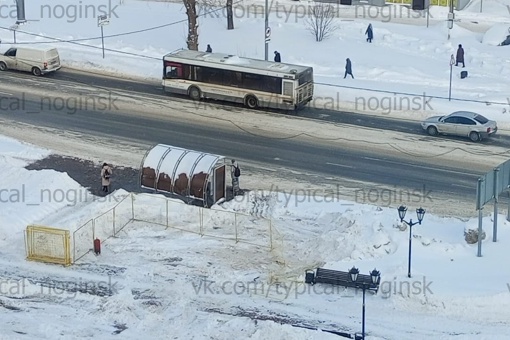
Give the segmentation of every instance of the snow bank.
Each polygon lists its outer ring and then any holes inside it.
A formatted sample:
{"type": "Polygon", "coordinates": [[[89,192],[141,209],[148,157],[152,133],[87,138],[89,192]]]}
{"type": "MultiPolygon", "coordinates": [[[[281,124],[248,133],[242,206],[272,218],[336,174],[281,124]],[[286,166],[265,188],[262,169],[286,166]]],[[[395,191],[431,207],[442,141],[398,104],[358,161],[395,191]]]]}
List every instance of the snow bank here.
{"type": "Polygon", "coordinates": [[[496,24],[489,29],[484,35],[483,38],[482,43],[488,45],[497,46],[505,40],[510,34],[510,24],[503,24],[499,23],[501,24],[496,24]]]}

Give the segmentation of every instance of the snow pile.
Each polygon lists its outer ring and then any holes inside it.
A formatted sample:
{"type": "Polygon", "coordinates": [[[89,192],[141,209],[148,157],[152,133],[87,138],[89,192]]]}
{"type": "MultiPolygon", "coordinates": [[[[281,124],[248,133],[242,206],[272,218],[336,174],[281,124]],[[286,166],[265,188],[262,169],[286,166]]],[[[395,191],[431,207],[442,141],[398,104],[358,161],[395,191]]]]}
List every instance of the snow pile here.
{"type": "Polygon", "coordinates": [[[510,34],[510,24],[496,24],[493,26],[484,34],[482,42],[487,45],[497,46],[507,39],[507,38],[510,34]]]}
{"type": "Polygon", "coordinates": [[[505,14],[509,12],[508,7],[510,4],[510,0],[471,0],[469,4],[463,9],[463,12],[478,13],[499,15],[505,14]]]}
{"type": "MultiPolygon", "coordinates": [[[[353,333],[360,330],[352,318],[360,303],[351,290],[327,291],[332,287],[321,285],[311,287],[302,283],[305,270],[318,267],[347,270],[354,265],[364,274],[376,267],[383,275],[379,295],[366,297],[374,316],[367,319],[372,334],[387,338],[396,338],[403,330],[394,321],[396,317],[414,328],[407,331],[414,338],[432,334],[438,338],[449,332],[464,332],[477,338],[476,329],[488,334],[502,332],[508,325],[510,296],[504,283],[510,272],[504,261],[510,230],[510,224],[501,216],[497,243],[491,243],[490,218],[483,219],[487,238],[483,246],[484,258],[476,258],[476,245],[467,245],[463,238],[464,229],[477,227],[477,220],[462,221],[427,215],[424,224],[413,227],[413,279],[406,278],[408,229],[399,222],[395,210],[306,194],[253,191],[246,195],[204,211],[202,215],[197,207],[173,203],[167,206],[162,195],[136,194],[133,206],[129,199],[116,207],[116,224],[121,225],[133,211],[137,221],[127,225],[117,236],[103,244],[101,256],[87,255],[69,269],[25,261],[23,249],[25,224],[32,222],[69,229],[103,214],[117,204],[117,199],[73,203],[69,198],[61,202],[43,202],[33,207],[19,206],[19,202],[4,202],[0,227],[2,256],[0,280],[11,289],[0,298],[0,302],[8,308],[0,310],[7,326],[1,331],[8,336],[22,327],[11,310],[31,310],[32,323],[23,327],[24,333],[49,339],[65,329],[76,337],[118,332],[128,336],[164,337],[168,330],[154,327],[162,322],[173,327],[175,337],[189,338],[215,334],[220,339],[228,339],[240,334],[247,339],[285,338],[326,339],[326,333],[292,327],[284,324],[306,324],[318,328],[353,333]],[[50,317],[54,327],[42,330],[35,325],[45,324],[50,317]],[[235,222],[240,239],[251,243],[233,241],[235,222]],[[165,215],[168,210],[170,228],[165,227],[165,215]],[[200,220],[204,222],[203,237],[199,234],[200,220]],[[67,315],[55,323],[54,315],[67,315]],[[89,285],[73,290],[77,283],[89,285]],[[480,321],[479,310],[484,311],[484,318],[480,321]],[[270,239],[274,249],[267,249],[270,239]],[[61,289],[55,294],[55,285],[61,289]],[[340,302],[345,308],[337,309],[340,302]]],[[[27,159],[37,159],[49,153],[0,137],[2,165],[10,177],[0,185],[18,186],[29,183],[25,198],[28,203],[40,199],[41,182],[50,192],[84,190],[66,174],[49,170],[32,172],[24,169],[27,159]]],[[[97,235],[101,237],[113,223],[110,217],[96,220],[97,235]]],[[[126,197],[127,192],[120,190],[108,196],[126,197]]]]}

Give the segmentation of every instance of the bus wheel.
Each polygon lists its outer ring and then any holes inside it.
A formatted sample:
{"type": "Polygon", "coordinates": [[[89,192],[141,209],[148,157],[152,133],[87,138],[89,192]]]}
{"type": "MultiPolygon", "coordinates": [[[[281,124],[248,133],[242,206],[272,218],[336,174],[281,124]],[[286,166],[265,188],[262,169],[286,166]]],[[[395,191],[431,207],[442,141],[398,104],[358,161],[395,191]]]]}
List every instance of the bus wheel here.
{"type": "Polygon", "coordinates": [[[258,106],[258,101],[256,97],[252,95],[250,95],[245,98],[245,104],[248,108],[252,109],[256,109],[258,106]]]}
{"type": "Polygon", "coordinates": [[[197,87],[193,86],[188,90],[188,94],[191,99],[196,101],[200,100],[201,96],[201,92],[200,91],[197,87]]]}

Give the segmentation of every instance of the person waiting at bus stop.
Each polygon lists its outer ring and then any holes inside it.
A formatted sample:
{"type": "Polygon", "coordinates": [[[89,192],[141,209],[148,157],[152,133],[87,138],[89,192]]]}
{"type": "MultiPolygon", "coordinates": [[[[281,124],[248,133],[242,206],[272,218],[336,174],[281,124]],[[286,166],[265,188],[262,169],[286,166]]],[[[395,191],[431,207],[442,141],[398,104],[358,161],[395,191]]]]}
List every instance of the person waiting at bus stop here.
{"type": "Polygon", "coordinates": [[[231,171],[232,185],[234,197],[240,190],[239,180],[240,174],[240,169],[238,164],[233,158],[232,160],[231,171]]]}

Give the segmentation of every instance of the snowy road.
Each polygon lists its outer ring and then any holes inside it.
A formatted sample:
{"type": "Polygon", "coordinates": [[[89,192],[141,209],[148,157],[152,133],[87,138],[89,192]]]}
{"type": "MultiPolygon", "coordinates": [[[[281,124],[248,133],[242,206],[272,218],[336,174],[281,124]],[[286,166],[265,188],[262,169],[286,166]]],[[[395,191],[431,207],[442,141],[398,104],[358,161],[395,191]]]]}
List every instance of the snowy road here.
{"type": "Polygon", "coordinates": [[[333,113],[320,118],[296,117],[279,114],[248,111],[241,108],[211,103],[197,105],[187,100],[152,94],[161,91],[156,86],[68,72],[55,77],[37,78],[7,74],[0,88],[3,93],[3,106],[10,105],[12,110],[3,111],[1,115],[3,122],[0,133],[46,147],[68,156],[75,156],[100,162],[107,159],[117,164],[137,168],[145,152],[151,145],[162,143],[224,155],[242,160],[249,174],[244,182],[248,187],[265,190],[274,187],[275,176],[285,180],[276,182],[281,190],[297,190],[296,181],[328,188],[340,196],[359,199],[364,203],[384,204],[384,202],[368,202],[366,195],[359,194],[387,188],[405,193],[403,200],[409,199],[408,193],[419,192],[426,204],[438,213],[446,213],[443,201],[450,199],[452,207],[462,214],[473,215],[475,184],[479,176],[505,160],[510,146],[510,139],[506,134],[478,145],[462,139],[431,138],[423,134],[416,122],[395,120],[350,113],[333,113]],[[480,155],[494,155],[480,163],[480,155]],[[468,202],[463,206],[457,205],[458,201],[468,202]],[[395,169],[399,169],[399,175],[395,177],[395,169]]]}

